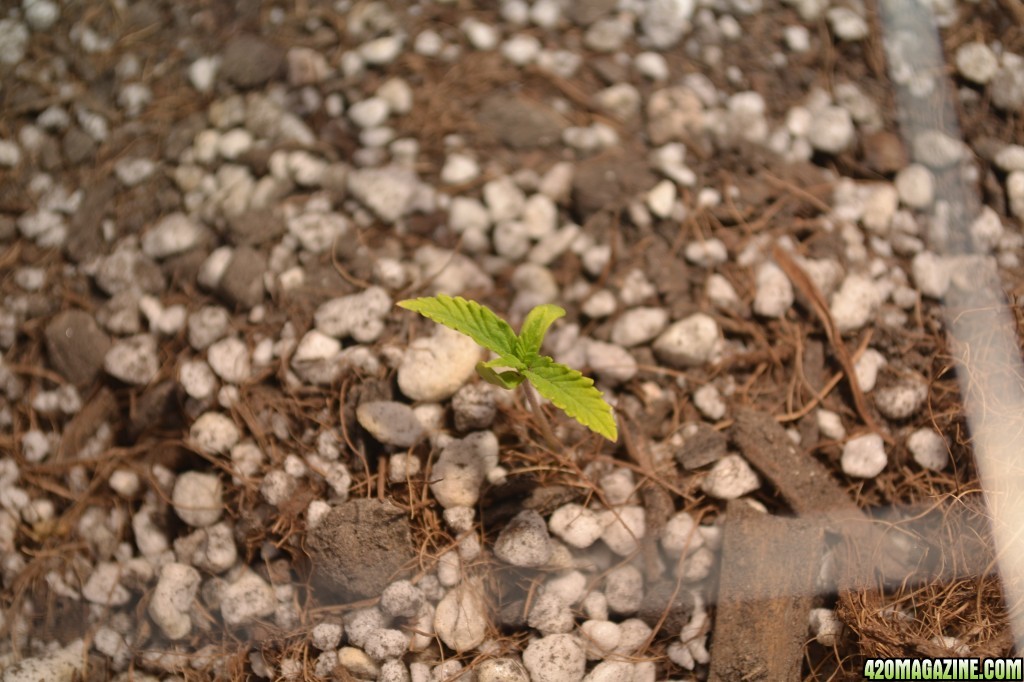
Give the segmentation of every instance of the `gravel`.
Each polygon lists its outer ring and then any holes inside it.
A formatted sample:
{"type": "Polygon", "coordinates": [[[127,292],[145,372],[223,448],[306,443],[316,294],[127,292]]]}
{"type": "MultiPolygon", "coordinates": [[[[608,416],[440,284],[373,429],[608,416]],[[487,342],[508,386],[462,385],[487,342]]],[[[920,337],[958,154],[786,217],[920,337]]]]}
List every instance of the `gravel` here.
{"type": "MultiPolygon", "coordinates": [[[[0,250],[7,270],[0,309],[0,427],[13,434],[12,457],[0,462],[0,554],[9,638],[0,651],[2,680],[72,679],[88,668],[113,679],[246,675],[266,679],[342,676],[376,680],[589,681],[714,677],[707,642],[720,636],[704,605],[717,580],[725,499],[777,514],[781,501],[757,492],[779,472],[756,471],[730,436],[732,411],[748,404],[801,416],[787,433],[799,447],[853,479],[877,479],[881,505],[914,467],[945,473],[920,479],[975,490],[950,418],[956,411],[931,361],[943,331],[938,302],[974,287],[989,260],[1012,291],[1024,245],[1024,142],[1014,128],[992,122],[1024,111],[1024,61],[981,14],[969,28],[936,2],[953,66],[921,73],[903,34],[882,41],[859,3],[786,0],[784,10],[762,2],[510,0],[470,16],[445,1],[429,12],[397,3],[338,3],[332,16],[280,7],[260,12],[139,4],[83,17],[53,0],[23,0],[0,18],[0,62],[4,69],[0,250]],[[395,309],[395,300],[440,292],[484,301],[517,327],[531,306],[551,302],[566,308],[542,352],[588,373],[629,430],[630,443],[607,444],[545,404],[561,449],[542,443],[521,392],[505,392],[475,378],[480,342],[395,309]],[[889,129],[898,116],[880,85],[906,87],[917,101],[940,91],[946,72],[954,83],[965,139],[945,129],[918,131],[905,143],[889,129]],[[819,392],[832,373],[835,344],[846,344],[879,432],[868,432],[844,389],[819,392]],[[822,296],[841,337],[823,344],[818,314],[770,255],[776,246],[790,253],[822,296]],[[890,81],[855,63],[870,44],[889,48],[890,81]],[[985,205],[965,214],[948,188],[957,181],[982,188],[985,205]],[[828,88],[789,86],[816,82],[823,53],[835,67],[828,88]],[[59,635],[36,627],[51,609],[62,616],[59,635]],[[281,635],[243,652],[235,646],[272,630],[281,635]],[[704,65],[700,73],[676,73],[679,57],[704,65]]],[[[808,619],[810,637],[852,659],[837,611],[815,608],[808,619]]]]}

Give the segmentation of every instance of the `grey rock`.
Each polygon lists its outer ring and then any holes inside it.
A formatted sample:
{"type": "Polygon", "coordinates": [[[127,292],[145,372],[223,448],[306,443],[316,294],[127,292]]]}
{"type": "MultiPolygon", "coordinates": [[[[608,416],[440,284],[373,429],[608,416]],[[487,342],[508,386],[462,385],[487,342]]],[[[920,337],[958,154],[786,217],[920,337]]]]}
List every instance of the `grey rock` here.
{"type": "Polygon", "coordinates": [[[392,401],[373,401],[360,404],[356,412],[358,421],[375,439],[383,444],[406,448],[415,445],[424,436],[424,430],[412,408],[405,404],[392,401]]]}
{"type": "Polygon", "coordinates": [[[96,378],[103,366],[104,359],[111,345],[110,338],[101,330],[92,316],[83,311],[70,310],[59,313],[51,319],[45,330],[45,336],[48,356],[54,369],[75,385],[81,387],[88,385],[96,378]]]}
{"type": "Polygon", "coordinates": [[[1016,60],[1012,63],[1006,64],[998,71],[989,84],[989,91],[994,105],[1000,109],[1012,112],[1018,112],[1024,109],[1024,60],[1016,60]]]}
{"type": "Polygon", "coordinates": [[[286,226],[282,215],[276,210],[260,210],[247,211],[228,217],[227,232],[227,237],[234,244],[238,246],[258,246],[265,243],[270,242],[279,237],[285,232],[286,226]]]}
{"type": "Polygon", "coordinates": [[[452,405],[455,427],[459,432],[465,432],[489,428],[496,415],[496,405],[494,391],[491,386],[485,383],[471,383],[463,386],[452,396],[452,405]]]}
{"type": "Polygon", "coordinates": [[[494,547],[495,556],[501,560],[514,566],[529,567],[539,567],[547,563],[553,552],[553,548],[545,521],[536,510],[528,509],[517,514],[499,534],[494,547]]]}
{"type": "Polygon", "coordinates": [[[152,259],[140,252],[133,249],[119,249],[102,259],[95,276],[96,285],[110,296],[130,291],[136,291],[155,294],[163,291],[166,286],[164,277],[159,267],[152,259]]]}
{"type": "Polygon", "coordinates": [[[530,677],[524,666],[517,660],[513,658],[499,658],[485,660],[476,667],[477,682],[530,682],[530,677]]]}
{"type": "Polygon", "coordinates": [[[920,409],[927,397],[928,385],[925,378],[915,373],[908,372],[897,380],[893,385],[876,389],[874,393],[874,400],[879,412],[889,419],[898,420],[906,419],[914,415],[920,409]]]}
{"type": "Polygon", "coordinates": [[[220,293],[226,301],[237,307],[244,309],[250,309],[262,302],[264,298],[264,283],[263,276],[267,269],[267,260],[265,255],[249,247],[244,246],[235,249],[219,282],[218,287],[220,293]]]}
{"type": "Polygon", "coordinates": [[[273,614],[277,606],[277,601],[273,587],[257,574],[251,571],[247,570],[231,584],[225,588],[221,598],[220,610],[225,622],[229,625],[239,625],[273,614]]]}
{"type": "Polygon", "coordinates": [[[230,40],[225,49],[219,75],[241,88],[252,88],[263,84],[278,75],[284,62],[285,54],[283,50],[262,38],[251,35],[240,35],[230,40]]]}
{"type": "Polygon", "coordinates": [[[499,93],[489,97],[482,103],[477,119],[482,128],[503,143],[515,149],[524,149],[553,146],[559,142],[563,131],[569,125],[565,119],[551,108],[522,96],[499,93]]]}
{"type": "Polygon", "coordinates": [[[717,461],[726,455],[728,443],[727,437],[722,433],[705,424],[700,423],[692,434],[687,434],[682,446],[675,456],[678,462],[687,470],[697,469],[717,461]]]}

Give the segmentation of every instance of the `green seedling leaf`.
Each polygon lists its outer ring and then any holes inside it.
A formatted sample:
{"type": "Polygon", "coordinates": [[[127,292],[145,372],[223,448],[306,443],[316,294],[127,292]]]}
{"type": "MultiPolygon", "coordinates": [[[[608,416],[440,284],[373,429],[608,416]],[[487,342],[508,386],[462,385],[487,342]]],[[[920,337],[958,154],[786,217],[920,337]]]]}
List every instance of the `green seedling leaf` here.
{"type": "Polygon", "coordinates": [[[511,390],[516,388],[526,378],[521,373],[511,370],[499,373],[487,365],[487,363],[479,362],[476,367],[476,370],[483,380],[490,384],[503,388],[511,390]]]}
{"type": "Polygon", "coordinates": [[[535,363],[521,372],[540,394],[581,424],[612,441],[617,441],[617,428],[611,407],[603,398],[603,394],[595,387],[592,379],[584,376],[578,371],[558,363],[546,356],[541,356],[535,363]]]}
{"type": "Polygon", "coordinates": [[[524,360],[531,355],[539,355],[544,338],[550,325],[556,320],[566,315],[566,311],[562,308],[551,304],[545,304],[534,307],[527,315],[522,325],[518,339],[520,351],[524,360]]]}
{"type": "MultiPolygon", "coordinates": [[[[398,305],[462,333],[499,356],[489,361],[477,363],[476,369],[481,378],[491,384],[512,390],[526,380],[543,396],[578,422],[613,442],[617,440],[617,428],[612,409],[591,379],[568,367],[555,362],[552,358],[540,355],[543,340],[551,324],[566,314],[560,306],[548,304],[535,307],[526,317],[518,337],[507,323],[487,308],[473,301],[441,294],[434,297],[424,297],[399,301],[398,305]],[[508,368],[500,372],[494,368],[508,368]]],[[[542,412],[540,416],[546,426],[546,420],[542,412]]],[[[546,431],[550,436],[550,429],[545,426],[546,431]]]]}
{"type": "Polygon", "coordinates": [[[404,300],[397,303],[399,307],[416,312],[434,321],[467,335],[480,345],[502,356],[517,356],[516,347],[517,337],[508,323],[501,319],[489,309],[473,301],[469,301],[461,297],[451,297],[440,293],[435,297],[425,297],[404,300]]]}

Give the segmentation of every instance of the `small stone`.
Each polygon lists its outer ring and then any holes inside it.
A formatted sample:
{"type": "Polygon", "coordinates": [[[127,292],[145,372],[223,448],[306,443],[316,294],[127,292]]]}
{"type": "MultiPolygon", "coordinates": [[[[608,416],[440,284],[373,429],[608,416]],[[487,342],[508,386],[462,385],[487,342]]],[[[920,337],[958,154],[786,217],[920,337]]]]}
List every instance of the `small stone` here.
{"type": "Polygon", "coordinates": [[[225,588],[221,596],[220,610],[226,624],[233,626],[248,623],[274,613],[277,606],[277,601],[273,587],[253,571],[247,570],[232,583],[225,588]]]}
{"type": "Polygon", "coordinates": [[[438,603],[435,612],[433,624],[438,637],[449,647],[457,652],[469,651],[479,646],[485,639],[489,625],[481,595],[482,586],[476,581],[452,588],[438,603]]]}
{"type": "Polygon", "coordinates": [[[393,617],[411,617],[418,614],[425,599],[423,591],[408,580],[400,580],[390,584],[382,593],[380,607],[384,613],[393,617]]]}
{"type": "Polygon", "coordinates": [[[319,52],[309,47],[293,47],[288,50],[286,57],[289,84],[296,88],[306,85],[314,85],[322,81],[328,74],[330,70],[326,58],[319,52]]]}
{"type": "Polygon", "coordinates": [[[566,543],[578,549],[584,549],[590,546],[600,538],[604,531],[604,523],[597,513],[580,505],[573,503],[564,505],[553,512],[549,520],[550,531],[566,543]]]}
{"type": "MultiPolygon", "coordinates": [[[[411,530],[407,515],[400,509],[384,501],[363,498],[348,501],[334,508],[313,528],[307,532],[307,541],[313,556],[315,584],[341,597],[355,600],[372,597],[378,597],[396,575],[404,573],[414,557],[411,530]]],[[[351,642],[352,629],[347,627],[351,642]]]]}
{"type": "Polygon", "coordinates": [[[473,181],[479,176],[480,172],[479,164],[473,158],[465,154],[453,153],[447,157],[441,171],[440,178],[443,183],[451,185],[459,185],[473,181]]]}
{"type": "Polygon", "coordinates": [[[227,302],[239,308],[251,309],[263,302],[265,290],[263,276],[267,269],[267,259],[262,253],[247,246],[235,248],[222,274],[217,280],[216,288],[227,302]]]}
{"type": "Polygon", "coordinates": [[[925,379],[915,373],[909,373],[904,376],[901,376],[896,384],[875,390],[874,401],[880,413],[887,418],[895,420],[904,420],[916,414],[927,398],[928,385],[925,379]]]}
{"type": "Polygon", "coordinates": [[[966,152],[965,144],[960,139],[952,137],[939,130],[926,130],[915,135],[913,142],[913,153],[916,160],[920,163],[930,168],[941,169],[946,168],[962,160],[966,152]]]}
{"type": "Polygon", "coordinates": [[[382,98],[374,96],[352,104],[347,111],[348,118],[360,128],[365,129],[375,128],[384,124],[390,115],[390,108],[387,102],[382,98]]]}
{"type": "Polygon", "coordinates": [[[934,298],[941,299],[949,289],[952,274],[948,264],[944,259],[930,251],[923,251],[915,255],[911,263],[911,272],[914,283],[922,295],[934,298]]]}
{"type": "Polygon", "coordinates": [[[770,318],[781,318],[792,307],[795,297],[791,282],[784,272],[776,265],[770,262],[764,262],[758,268],[755,280],[756,291],[753,305],[753,309],[756,314],[770,318]]]}
{"type": "Polygon", "coordinates": [[[189,65],[187,73],[189,81],[195,89],[201,93],[209,93],[212,89],[216,79],[220,66],[220,59],[217,57],[200,57],[196,61],[189,65]]]}
{"type": "Polygon", "coordinates": [[[475,19],[466,19],[461,23],[460,28],[465,35],[470,44],[477,50],[486,51],[494,50],[497,46],[500,39],[500,34],[496,28],[482,21],[475,19]]]}
{"type": "Polygon", "coordinates": [[[668,320],[668,314],[663,308],[643,307],[626,310],[616,321],[612,327],[611,336],[611,342],[624,348],[629,348],[649,342],[656,337],[664,330],[668,320]]]}
{"type": "Polygon", "coordinates": [[[646,531],[646,517],[643,507],[632,505],[628,505],[612,510],[605,510],[600,513],[599,517],[604,528],[601,538],[608,547],[616,554],[620,556],[628,556],[636,550],[646,531]]]}
{"type": "Polygon", "coordinates": [[[553,634],[530,641],[523,653],[523,662],[532,682],[579,682],[583,679],[586,668],[586,655],[577,637],[567,634],[553,634]]]}
{"type": "Polygon", "coordinates": [[[886,358],[879,352],[872,348],[868,348],[861,357],[855,363],[854,369],[858,384],[862,391],[866,393],[872,391],[876,383],[879,369],[887,364],[886,358]]]}
{"type": "Polygon", "coordinates": [[[339,649],[337,653],[338,665],[347,671],[354,678],[360,680],[377,680],[380,673],[380,667],[363,650],[353,647],[347,646],[339,649]]]}
{"type": "Polygon", "coordinates": [[[453,395],[475,372],[476,363],[480,358],[480,348],[471,338],[442,326],[430,337],[417,338],[409,346],[398,369],[398,385],[403,394],[415,401],[439,402],[453,395]]]}
{"type": "Polygon", "coordinates": [[[45,337],[48,357],[53,368],[73,384],[80,387],[88,386],[97,376],[104,365],[105,357],[111,346],[110,338],[101,330],[92,316],[81,310],[67,310],[54,316],[45,328],[45,337]]]}
{"type": "Polygon", "coordinates": [[[147,334],[143,334],[116,341],[109,349],[104,356],[103,366],[106,372],[115,378],[125,383],[135,385],[145,385],[152,381],[156,376],[159,370],[160,364],[157,352],[157,342],[154,336],[147,334]]]}
{"type": "Polygon", "coordinates": [[[219,520],[223,511],[223,488],[219,476],[193,471],[186,471],[176,479],[172,495],[172,502],[175,512],[184,522],[193,527],[201,528],[213,525],[219,520]]]}
{"type": "Polygon", "coordinates": [[[850,147],[855,137],[855,129],[852,119],[846,109],[835,106],[826,106],[820,110],[814,118],[808,133],[808,140],[816,150],[830,154],[839,154],[850,147]]]}
{"type": "Polygon", "coordinates": [[[387,660],[400,658],[408,649],[409,641],[401,630],[386,628],[381,628],[370,634],[364,645],[364,649],[374,660],[382,662],[387,660]]]}
{"type": "Polygon", "coordinates": [[[1009,174],[1006,183],[1007,196],[1009,205],[1010,213],[1019,219],[1024,219],[1024,170],[1018,170],[1009,174]]]}
{"type": "Polygon", "coordinates": [[[877,434],[867,434],[850,440],[844,445],[841,457],[841,466],[844,473],[848,476],[867,479],[874,478],[884,469],[888,461],[881,436],[877,434]]]}
{"type": "Polygon", "coordinates": [[[914,431],[907,439],[906,444],[914,459],[923,468],[941,472],[950,462],[949,448],[944,438],[933,429],[929,428],[921,428],[914,431]]]}
{"type": "Polygon", "coordinates": [[[597,341],[590,341],[586,346],[586,353],[587,363],[595,375],[603,382],[613,385],[617,385],[631,380],[638,373],[638,365],[635,358],[625,349],[620,346],[597,341]]]}
{"type": "Polygon", "coordinates": [[[843,282],[840,288],[833,296],[831,301],[830,310],[833,320],[841,333],[845,333],[858,330],[868,323],[872,318],[881,302],[881,296],[873,280],[865,276],[857,274],[851,274],[843,282]]]}
{"type": "Polygon", "coordinates": [[[1019,58],[1011,60],[1004,57],[1004,63],[992,79],[988,86],[992,102],[998,109],[1010,112],[1018,112],[1024,109],[1024,59],[1019,58]]]}
{"type": "Polygon", "coordinates": [[[955,63],[958,71],[966,80],[983,85],[989,82],[996,74],[999,68],[998,59],[996,55],[989,46],[982,42],[971,42],[961,45],[957,50],[955,56],[955,63]]]}
{"type": "Polygon", "coordinates": [[[911,164],[897,173],[895,180],[895,186],[901,202],[906,206],[913,209],[924,209],[931,205],[934,198],[934,176],[928,168],[919,164],[911,164]]]}
{"type": "Polygon", "coordinates": [[[664,219],[670,216],[674,207],[677,196],[677,192],[675,184],[669,180],[663,180],[656,185],[646,196],[646,202],[651,211],[656,217],[664,219]]]}
{"type": "Polygon", "coordinates": [[[191,219],[183,213],[174,213],[162,219],[144,234],[141,241],[142,252],[150,258],[161,259],[182,253],[198,245],[202,232],[198,225],[191,219]]]}
{"type": "Polygon", "coordinates": [[[544,635],[571,632],[575,625],[574,615],[568,604],[555,594],[544,591],[533,602],[527,618],[527,625],[537,630],[544,635]]]}
{"type": "Polygon", "coordinates": [[[711,361],[719,351],[721,333],[717,323],[713,318],[703,313],[696,313],[672,325],[655,340],[653,348],[658,358],[674,367],[683,368],[695,367],[711,361]]]}
{"type": "Polygon", "coordinates": [[[821,435],[832,440],[839,441],[843,440],[846,436],[846,431],[839,414],[825,409],[818,409],[816,415],[817,424],[821,435]]]}
{"type": "Polygon", "coordinates": [[[359,423],[380,443],[405,448],[415,445],[424,435],[424,430],[412,408],[407,405],[392,401],[369,401],[359,405],[356,412],[359,423]]]}
{"type": "Polygon", "coordinates": [[[200,573],[193,567],[178,563],[168,563],[161,568],[160,577],[149,601],[148,610],[149,615],[165,635],[172,640],[185,638],[191,631],[192,627],[190,612],[201,581],[200,573]]]}
{"type": "Polygon", "coordinates": [[[545,565],[551,557],[553,550],[545,523],[540,514],[533,510],[524,510],[515,516],[499,534],[494,547],[495,556],[501,560],[514,566],[529,567],[537,567],[545,565]]]}
{"type": "Polygon", "coordinates": [[[220,412],[206,412],[196,419],[189,431],[190,438],[200,451],[207,454],[226,454],[239,441],[240,435],[238,428],[230,418],[220,412]]]}
{"type": "Polygon", "coordinates": [[[535,37],[527,34],[517,34],[502,43],[500,47],[501,54],[510,62],[517,66],[524,66],[534,61],[541,51],[542,45],[540,41],[535,37]]]}
{"type": "Polygon", "coordinates": [[[376,340],[384,330],[384,319],[392,307],[392,299],[382,287],[372,286],[360,293],[333,299],[321,305],[317,310],[314,317],[316,328],[321,332],[338,339],[350,337],[360,343],[370,343],[376,340]]]}
{"type": "Polygon", "coordinates": [[[633,66],[640,74],[649,79],[655,81],[664,81],[669,78],[670,72],[666,59],[660,54],[656,52],[643,52],[636,55],[633,62],[633,66]]]}
{"type": "Polygon", "coordinates": [[[495,659],[488,659],[476,666],[477,682],[531,682],[528,672],[518,660],[511,658],[499,658],[495,659]]]}
{"type": "Polygon", "coordinates": [[[712,384],[706,384],[695,390],[693,396],[694,405],[704,417],[713,421],[721,420],[726,415],[727,407],[718,389],[712,384]]]}
{"type": "Polygon", "coordinates": [[[381,168],[358,169],[349,173],[347,181],[348,190],[354,197],[387,224],[392,224],[406,214],[419,187],[419,181],[413,171],[403,167],[393,165],[381,168]]]}
{"type": "Polygon", "coordinates": [[[123,605],[130,600],[131,594],[120,582],[121,569],[118,564],[110,562],[100,562],[95,568],[82,589],[82,596],[91,603],[109,607],[123,605]]]}
{"type": "Polygon", "coordinates": [[[207,359],[212,370],[225,382],[236,384],[242,383],[250,377],[251,369],[250,353],[245,343],[236,337],[228,337],[212,344],[207,351],[207,359]]]}
{"type": "Polygon", "coordinates": [[[322,651],[336,649],[340,643],[344,629],[340,623],[326,622],[315,625],[310,633],[311,644],[318,649],[322,651]]]}
{"type": "Polygon", "coordinates": [[[292,369],[300,376],[311,382],[323,385],[329,384],[335,379],[341,368],[337,361],[341,350],[341,344],[338,340],[328,336],[316,330],[311,330],[304,335],[297,345],[290,362],[292,369]]]}
{"type": "Polygon", "coordinates": [[[617,614],[631,614],[636,612],[639,608],[643,599],[643,575],[637,567],[630,564],[626,564],[615,567],[606,574],[604,590],[610,610],[617,614]]]}
{"type": "Polygon", "coordinates": [[[494,391],[489,384],[483,383],[464,384],[452,397],[452,408],[456,430],[464,433],[477,430],[486,429],[490,427],[496,415],[497,409],[494,391]]]}
{"type": "Polygon", "coordinates": [[[368,65],[375,66],[387,65],[393,62],[401,53],[404,41],[400,35],[387,35],[368,41],[359,46],[358,51],[359,55],[368,65]]]}
{"type": "Polygon", "coordinates": [[[869,28],[865,19],[848,7],[835,7],[828,10],[826,15],[832,31],[840,40],[849,41],[857,41],[865,39],[869,34],[869,28]]]}
{"type": "Polygon", "coordinates": [[[281,49],[262,38],[253,35],[243,34],[232,38],[225,47],[220,73],[227,80],[242,88],[253,88],[264,84],[278,74],[284,62],[285,54],[281,49]]]}
{"type": "Polygon", "coordinates": [[[745,460],[738,455],[730,454],[717,461],[701,484],[701,489],[709,495],[718,499],[732,500],[755,491],[760,487],[760,482],[756,474],[745,460]]]}
{"type": "Polygon", "coordinates": [[[811,610],[808,619],[809,627],[818,643],[829,648],[835,647],[844,629],[843,624],[833,609],[816,608],[811,610]]]}

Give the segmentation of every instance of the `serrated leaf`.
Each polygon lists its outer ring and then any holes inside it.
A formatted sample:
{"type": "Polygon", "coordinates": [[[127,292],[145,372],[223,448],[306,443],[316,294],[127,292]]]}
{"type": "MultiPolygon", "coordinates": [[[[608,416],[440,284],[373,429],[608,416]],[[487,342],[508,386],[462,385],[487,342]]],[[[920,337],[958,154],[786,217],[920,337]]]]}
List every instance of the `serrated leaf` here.
{"type": "Polygon", "coordinates": [[[452,297],[442,294],[432,297],[425,297],[404,300],[397,303],[399,307],[416,312],[434,321],[467,335],[480,345],[502,356],[516,356],[516,336],[510,325],[486,307],[458,296],[452,297]]]}
{"type": "Polygon", "coordinates": [[[611,407],[603,398],[603,393],[596,388],[592,379],[586,377],[576,370],[555,362],[549,357],[543,356],[534,364],[521,372],[540,394],[581,424],[601,435],[614,443],[617,439],[617,428],[611,407]]]}
{"type": "Polygon", "coordinates": [[[566,315],[566,311],[562,308],[551,304],[545,304],[534,307],[527,315],[522,325],[518,339],[521,355],[524,359],[531,354],[539,354],[545,336],[550,325],[556,320],[566,315]]]}
{"type": "Polygon", "coordinates": [[[519,370],[523,369],[528,365],[519,358],[515,356],[503,356],[484,362],[479,363],[488,368],[505,367],[515,370],[519,370]]]}
{"type": "Polygon", "coordinates": [[[525,378],[520,372],[512,370],[499,373],[487,365],[488,363],[478,362],[476,368],[477,372],[483,380],[490,384],[510,390],[515,389],[525,378]]]}

